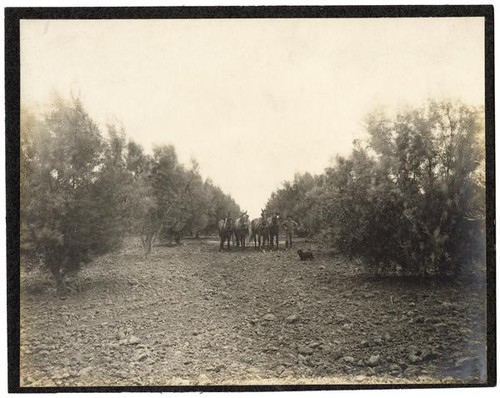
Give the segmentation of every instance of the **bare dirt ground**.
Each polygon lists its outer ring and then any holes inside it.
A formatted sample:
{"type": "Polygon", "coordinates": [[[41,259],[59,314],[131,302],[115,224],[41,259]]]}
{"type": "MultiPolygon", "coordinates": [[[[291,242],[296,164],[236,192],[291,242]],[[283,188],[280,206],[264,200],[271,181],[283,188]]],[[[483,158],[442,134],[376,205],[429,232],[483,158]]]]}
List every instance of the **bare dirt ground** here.
{"type": "MultiPolygon", "coordinates": [[[[364,275],[361,264],[332,253],[325,245],[311,244],[316,260],[302,263],[294,250],[258,252],[252,249],[218,253],[218,242],[211,240],[186,240],[181,246],[156,246],[150,258],[144,261],[138,239],[128,243],[122,252],[98,258],[82,270],[78,278],[79,290],[60,301],[50,280],[36,270],[22,275],[21,300],[21,386],[83,386],[287,384],[428,383],[477,383],[485,381],[486,330],[485,287],[482,283],[441,284],[434,281],[412,282],[393,279],[375,279],[364,275]]],[[[294,249],[311,247],[310,243],[298,242],[294,249]]]]}

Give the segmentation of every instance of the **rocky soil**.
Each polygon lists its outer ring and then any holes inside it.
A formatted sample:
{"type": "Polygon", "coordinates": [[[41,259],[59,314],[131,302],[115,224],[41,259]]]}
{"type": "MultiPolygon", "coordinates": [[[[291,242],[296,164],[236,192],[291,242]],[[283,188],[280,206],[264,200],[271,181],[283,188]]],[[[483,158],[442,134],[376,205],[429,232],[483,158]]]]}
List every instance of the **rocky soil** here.
{"type": "MultiPolygon", "coordinates": [[[[148,260],[144,260],[138,241],[132,241],[119,253],[99,258],[82,270],[76,283],[78,289],[61,300],[49,278],[38,270],[22,274],[21,299],[21,386],[130,386],[274,384],[441,383],[477,383],[485,381],[486,332],[484,283],[446,283],[371,278],[364,274],[362,264],[331,253],[325,246],[311,244],[316,260],[302,263],[295,252],[286,250],[259,252],[252,249],[218,253],[218,242],[209,240],[186,240],[181,246],[157,246],[148,260]]],[[[310,243],[298,242],[297,247],[310,248],[310,243]]]]}

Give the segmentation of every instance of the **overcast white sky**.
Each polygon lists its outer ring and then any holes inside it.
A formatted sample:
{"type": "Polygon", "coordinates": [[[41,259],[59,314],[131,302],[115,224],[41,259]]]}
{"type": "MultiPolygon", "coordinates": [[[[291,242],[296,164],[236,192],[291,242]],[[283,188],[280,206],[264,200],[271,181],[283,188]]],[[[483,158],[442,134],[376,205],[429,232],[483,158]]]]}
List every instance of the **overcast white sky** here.
{"type": "Polygon", "coordinates": [[[484,105],[484,31],[482,18],[407,18],[401,19],[164,20],[90,21],[21,21],[21,99],[24,104],[46,103],[54,91],[68,97],[73,93],[81,96],[87,110],[104,132],[107,121],[121,121],[130,137],[150,151],[153,145],[174,144],[181,160],[187,163],[192,156],[198,161],[204,177],[209,177],[253,216],[257,216],[272,192],[297,172],[321,173],[336,154],[348,154],[354,138],[362,136],[364,116],[374,107],[383,106],[393,109],[399,106],[420,104],[429,98],[457,98],[473,105],[484,105]]]}

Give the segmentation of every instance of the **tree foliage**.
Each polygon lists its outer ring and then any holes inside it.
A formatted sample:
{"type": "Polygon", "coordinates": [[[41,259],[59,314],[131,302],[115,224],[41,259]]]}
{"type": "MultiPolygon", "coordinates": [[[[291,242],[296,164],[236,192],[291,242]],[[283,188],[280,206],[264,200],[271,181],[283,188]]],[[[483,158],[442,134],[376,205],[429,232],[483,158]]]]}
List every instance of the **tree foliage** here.
{"type": "Polygon", "coordinates": [[[284,182],[283,187],[272,193],[266,205],[266,210],[267,214],[272,214],[278,210],[283,218],[290,216],[300,225],[296,232],[301,236],[314,236],[321,232],[320,229],[322,215],[309,210],[318,207],[318,202],[324,178],[321,176],[313,176],[309,173],[301,174],[296,173],[293,182],[284,182]]]}
{"type": "Polygon", "coordinates": [[[78,270],[80,264],[88,260],[90,253],[99,251],[108,241],[100,241],[101,234],[100,228],[114,217],[115,212],[109,212],[102,218],[103,213],[96,203],[98,199],[96,185],[103,173],[102,160],[105,155],[106,144],[96,125],[84,110],[81,103],[75,99],[70,105],[57,98],[52,110],[41,120],[24,109],[21,114],[21,168],[22,172],[21,209],[21,248],[33,254],[41,256],[57,281],[61,281],[62,273],[78,270]]]}
{"type": "Polygon", "coordinates": [[[296,176],[293,183],[285,183],[283,188],[274,193],[268,203],[268,208],[292,212],[307,229],[308,234],[321,234],[327,237],[343,252],[362,257],[378,272],[399,269],[402,273],[421,274],[458,275],[477,260],[484,260],[485,245],[484,112],[457,102],[430,102],[421,108],[401,111],[392,119],[379,112],[371,113],[366,120],[368,140],[355,142],[354,148],[349,157],[337,157],[336,165],[327,169],[321,176],[296,176]]]}
{"type": "Polygon", "coordinates": [[[174,236],[177,242],[183,236],[204,233],[212,230],[217,218],[228,212],[238,213],[240,207],[209,180],[204,181],[194,160],[190,169],[179,163],[174,146],[158,146],[151,155],[146,154],[141,146],[127,138],[123,130],[109,124],[105,136],[85,110],[79,98],[68,101],[56,97],[48,112],[39,115],[25,107],[21,111],[20,163],[21,209],[21,253],[24,258],[43,262],[51,272],[59,287],[63,287],[65,275],[77,272],[81,265],[96,256],[119,248],[127,234],[141,235],[146,256],[150,252],[154,238],[174,236]]]}

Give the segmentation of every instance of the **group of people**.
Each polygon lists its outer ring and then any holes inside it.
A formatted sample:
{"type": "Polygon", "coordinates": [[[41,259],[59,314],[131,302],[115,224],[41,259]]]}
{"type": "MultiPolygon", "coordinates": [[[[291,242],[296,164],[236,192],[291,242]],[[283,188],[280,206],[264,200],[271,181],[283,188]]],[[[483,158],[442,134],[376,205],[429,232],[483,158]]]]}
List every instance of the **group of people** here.
{"type": "Polygon", "coordinates": [[[234,237],[237,246],[241,246],[245,247],[246,236],[250,235],[250,240],[254,239],[254,245],[256,245],[257,239],[261,247],[261,237],[263,246],[267,242],[274,246],[274,238],[278,247],[278,241],[279,229],[282,228],[285,233],[285,242],[286,248],[291,248],[293,244],[294,231],[299,227],[299,224],[288,214],[283,222],[278,211],[269,217],[263,209],[260,218],[255,219],[250,222],[247,213],[243,212],[239,217],[233,220],[230,213],[219,222],[219,232],[221,239],[221,251],[226,238],[228,241],[228,248],[231,237],[234,237]]]}

